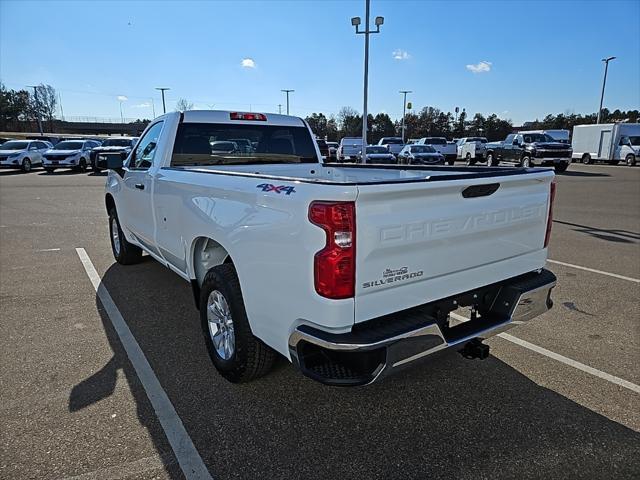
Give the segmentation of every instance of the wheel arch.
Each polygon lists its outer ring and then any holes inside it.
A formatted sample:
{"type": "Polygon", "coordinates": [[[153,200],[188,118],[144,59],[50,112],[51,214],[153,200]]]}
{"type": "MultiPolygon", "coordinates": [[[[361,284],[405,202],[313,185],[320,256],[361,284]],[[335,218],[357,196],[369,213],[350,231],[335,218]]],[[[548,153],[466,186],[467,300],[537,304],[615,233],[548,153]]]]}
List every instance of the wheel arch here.
{"type": "Polygon", "coordinates": [[[191,276],[191,282],[196,308],[199,308],[200,288],[206,274],[210,269],[222,264],[233,263],[232,257],[226,248],[221,244],[212,238],[205,236],[198,236],[191,243],[188,268],[191,276]]]}
{"type": "Polygon", "coordinates": [[[108,192],[105,196],[105,205],[107,213],[108,214],[109,213],[111,209],[116,209],[116,206],[114,197],[109,193],[108,192]]]}

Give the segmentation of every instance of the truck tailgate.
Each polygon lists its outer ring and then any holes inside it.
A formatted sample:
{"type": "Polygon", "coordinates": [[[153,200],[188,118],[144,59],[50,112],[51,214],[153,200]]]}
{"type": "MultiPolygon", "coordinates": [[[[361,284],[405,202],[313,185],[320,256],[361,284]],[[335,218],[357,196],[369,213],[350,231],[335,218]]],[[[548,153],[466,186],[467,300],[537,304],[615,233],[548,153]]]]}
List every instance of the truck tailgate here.
{"type": "Polygon", "coordinates": [[[443,298],[519,275],[543,267],[546,259],[544,244],[549,203],[550,184],[555,174],[549,169],[519,175],[453,180],[370,185],[359,185],[356,206],[356,286],[355,321],[359,322],[443,298]]]}

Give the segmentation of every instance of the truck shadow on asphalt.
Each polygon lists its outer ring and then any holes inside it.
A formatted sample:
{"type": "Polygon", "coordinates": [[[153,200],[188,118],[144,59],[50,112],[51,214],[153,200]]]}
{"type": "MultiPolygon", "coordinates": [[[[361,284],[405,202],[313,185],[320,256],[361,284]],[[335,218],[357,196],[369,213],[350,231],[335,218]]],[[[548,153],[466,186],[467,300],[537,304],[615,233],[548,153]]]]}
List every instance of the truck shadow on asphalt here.
{"type": "Polygon", "coordinates": [[[620,243],[638,243],[640,240],[640,234],[626,230],[614,229],[604,229],[593,227],[557,220],[554,219],[553,222],[571,227],[576,227],[571,229],[579,233],[583,233],[602,240],[620,243]]]}
{"type": "MultiPolygon", "coordinates": [[[[494,356],[482,362],[463,360],[457,353],[448,353],[368,387],[346,389],[326,387],[305,378],[284,360],[269,376],[249,384],[233,385],[219,377],[208,358],[189,285],[151,259],[127,268],[116,264],[107,270],[102,280],[126,321],[214,478],[509,478],[631,478],[637,475],[640,434],[537,384],[494,356]]],[[[69,410],[78,411],[112,394],[119,369],[123,371],[136,400],[138,417],[149,433],[160,456],[168,459],[165,468],[170,478],[183,478],[154,412],[97,296],[96,301],[114,355],[104,368],[72,389],[69,410]]]]}
{"type": "Polygon", "coordinates": [[[611,175],[610,174],[594,172],[590,172],[578,171],[567,170],[567,171],[561,173],[557,173],[557,175],[571,177],[610,177],[611,175]]]}

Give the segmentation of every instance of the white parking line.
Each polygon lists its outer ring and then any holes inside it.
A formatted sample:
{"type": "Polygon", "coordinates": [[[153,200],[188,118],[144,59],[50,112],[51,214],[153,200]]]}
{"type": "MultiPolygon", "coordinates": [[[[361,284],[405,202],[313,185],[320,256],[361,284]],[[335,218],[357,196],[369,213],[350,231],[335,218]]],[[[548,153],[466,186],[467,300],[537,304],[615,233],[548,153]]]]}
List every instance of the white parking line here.
{"type": "MultiPolygon", "coordinates": [[[[523,347],[577,369],[595,376],[630,390],[636,393],[640,393],[640,386],[633,383],[599,370],[554,352],[506,333],[497,334],[498,337],[523,347]]],[[[455,313],[451,313],[450,316],[461,321],[468,321],[469,319],[455,313]]]]}
{"type": "Polygon", "coordinates": [[[75,249],[93,286],[136,372],[150,401],[181,468],[187,480],[213,480],[166,393],[161,385],[138,343],[111,297],[85,250],[81,248],[75,249]]]}
{"type": "Polygon", "coordinates": [[[594,269],[577,265],[572,264],[548,259],[547,262],[551,263],[565,266],[581,270],[587,271],[604,275],[620,279],[637,283],[640,283],[640,279],[636,279],[631,277],[627,277],[622,275],[617,274],[594,269]]]}
{"type": "Polygon", "coordinates": [[[51,248],[47,249],[44,249],[36,250],[36,252],[46,252],[59,251],[62,249],[58,248],[51,248]]]}

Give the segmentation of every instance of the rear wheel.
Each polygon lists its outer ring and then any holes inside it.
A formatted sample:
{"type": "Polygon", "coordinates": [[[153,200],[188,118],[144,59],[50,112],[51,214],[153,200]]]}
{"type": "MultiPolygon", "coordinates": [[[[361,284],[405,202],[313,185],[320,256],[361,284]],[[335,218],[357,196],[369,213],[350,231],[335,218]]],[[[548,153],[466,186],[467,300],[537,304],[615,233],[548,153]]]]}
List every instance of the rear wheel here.
{"type": "Polygon", "coordinates": [[[449,166],[453,166],[455,163],[455,159],[449,159],[447,162],[449,166]]]}
{"type": "Polygon", "coordinates": [[[530,156],[524,156],[521,161],[521,166],[525,168],[530,168],[534,165],[533,164],[530,156]]]}
{"type": "Polygon", "coordinates": [[[635,155],[631,154],[629,154],[625,157],[625,161],[628,166],[635,166],[636,164],[636,160],[635,155]]]}
{"type": "Polygon", "coordinates": [[[79,162],[78,169],[83,173],[87,171],[87,163],[86,159],[82,158],[81,158],[79,162]]]}
{"type": "Polygon", "coordinates": [[[121,229],[115,208],[112,208],[109,212],[110,237],[113,255],[117,262],[123,265],[129,265],[139,263],[142,258],[142,250],[136,246],[127,241],[121,229]]]}
{"type": "Polygon", "coordinates": [[[21,168],[23,172],[30,172],[32,167],[32,166],[31,162],[29,158],[24,158],[22,164],[21,168]]]}
{"type": "Polygon", "coordinates": [[[487,155],[487,166],[497,166],[499,162],[495,159],[493,152],[488,152],[487,155]]]}
{"type": "Polygon", "coordinates": [[[592,160],[590,154],[587,153],[583,155],[581,159],[583,164],[591,164],[592,162],[592,160]]]}
{"type": "Polygon", "coordinates": [[[213,364],[222,376],[233,383],[247,382],[258,378],[269,372],[275,360],[275,352],[252,334],[246,312],[236,271],[232,264],[223,264],[209,270],[203,281],[200,294],[200,312],[202,329],[208,352],[213,364]]]}

